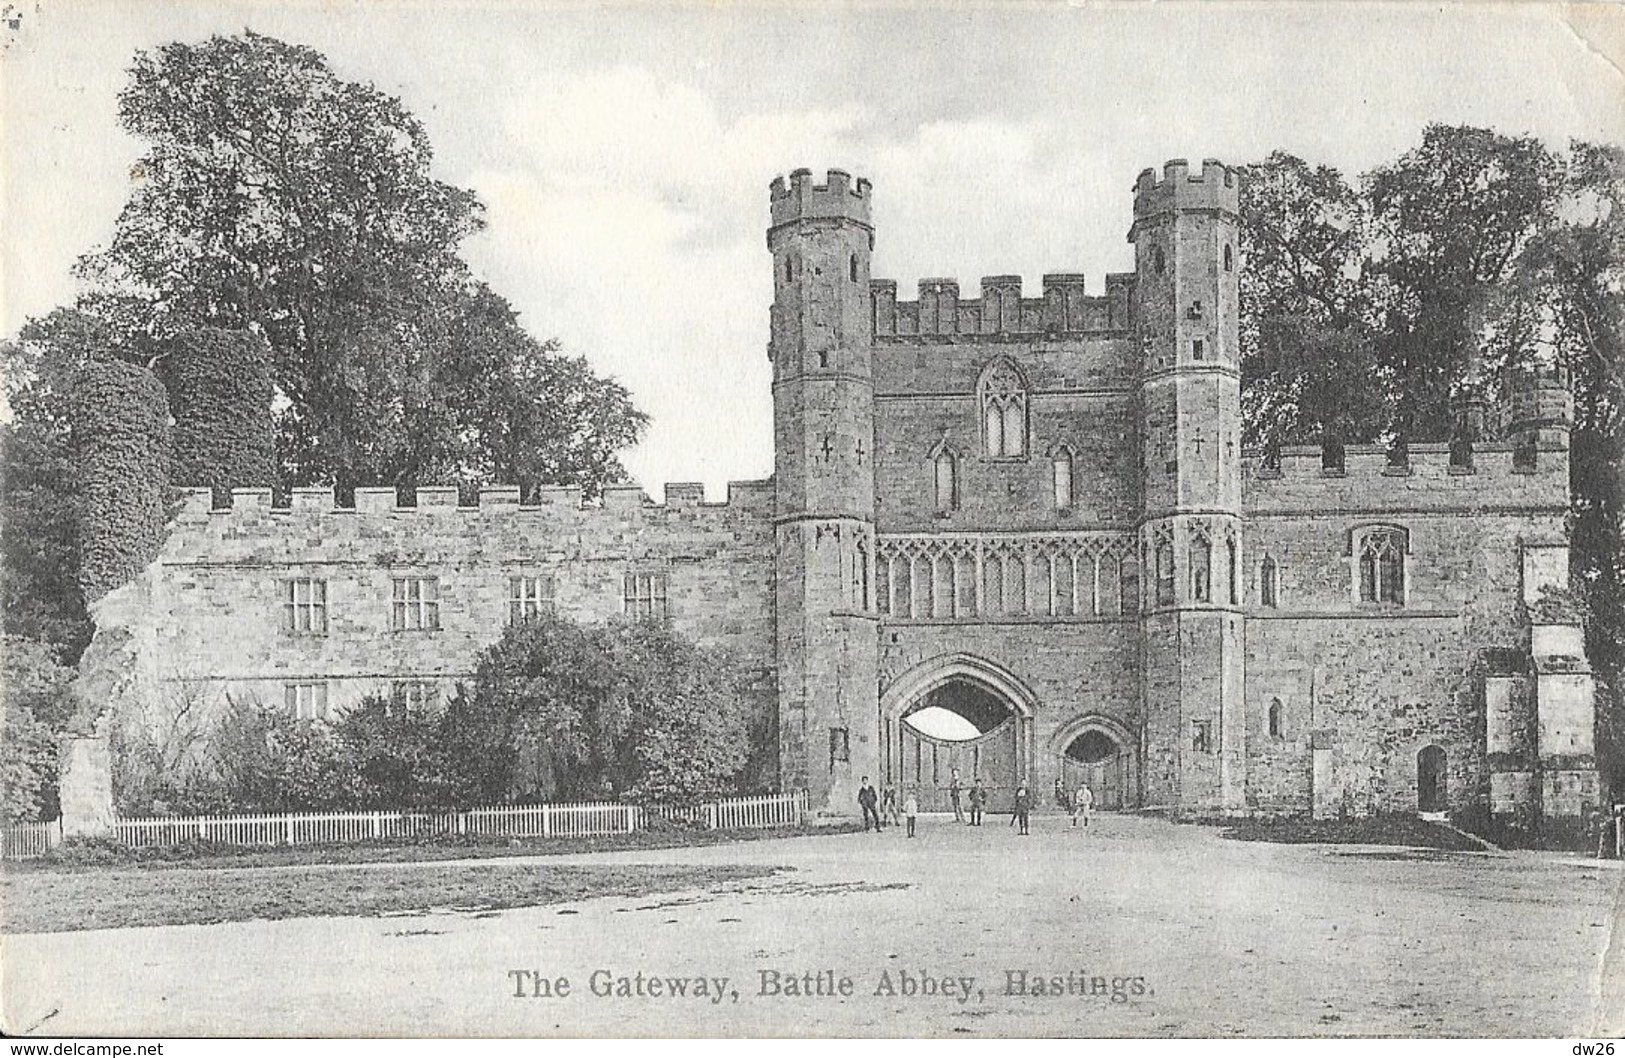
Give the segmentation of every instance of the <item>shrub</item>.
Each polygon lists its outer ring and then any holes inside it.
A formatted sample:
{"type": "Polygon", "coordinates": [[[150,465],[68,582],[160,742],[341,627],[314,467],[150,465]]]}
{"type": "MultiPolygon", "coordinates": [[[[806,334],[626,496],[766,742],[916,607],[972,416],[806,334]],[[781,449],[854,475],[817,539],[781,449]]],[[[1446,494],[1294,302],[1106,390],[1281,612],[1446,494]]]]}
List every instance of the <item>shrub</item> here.
{"type": "Polygon", "coordinates": [[[371,809],[394,808],[431,808],[446,805],[451,795],[445,773],[446,757],[441,740],[442,719],[434,714],[412,713],[384,698],[371,697],[350,709],[333,725],[333,734],[344,765],[344,773],[353,783],[347,794],[357,808],[371,809]]]}
{"type": "Polygon", "coordinates": [[[463,802],[494,802],[537,797],[588,799],[608,797],[680,803],[732,791],[746,759],[748,744],[747,708],[737,667],[726,653],[698,646],[660,623],[620,621],[588,627],[551,614],[514,627],[480,657],[472,685],[451,702],[443,724],[451,793],[463,802]]]}
{"type": "Polygon", "coordinates": [[[254,698],[230,699],[212,740],[217,798],[231,811],[276,813],[290,811],[352,808],[355,785],[354,770],[340,742],[323,722],[293,717],[284,707],[267,705],[254,698]]]}

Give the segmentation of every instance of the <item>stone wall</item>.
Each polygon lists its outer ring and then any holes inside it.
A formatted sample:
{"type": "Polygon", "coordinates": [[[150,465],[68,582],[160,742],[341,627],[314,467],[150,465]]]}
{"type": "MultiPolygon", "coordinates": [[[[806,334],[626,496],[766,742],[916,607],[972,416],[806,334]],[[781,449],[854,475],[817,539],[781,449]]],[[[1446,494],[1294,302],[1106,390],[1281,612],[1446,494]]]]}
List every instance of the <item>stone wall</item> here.
{"type": "Polygon", "coordinates": [[[881,621],[881,693],[908,670],[936,658],[966,652],[1010,672],[1036,700],[1031,730],[1031,785],[1046,803],[1059,770],[1065,732],[1075,721],[1088,716],[1105,717],[1134,734],[1141,730],[1138,620],[1114,617],[1062,622],[1031,620],[881,621]]]}
{"type": "Polygon", "coordinates": [[[1138,513],[1138,432],[1130,342],[1120,338],[1034,338],[998,344],[969,338],[952,343],[878,343],[875,352],[876,518],[881,531],[1084,529],[1132,524],[1138,513]],[[1017,459],[988,459],[982,435],[982,411],[977,388],[982,369],[1001,356],[1014,363],[1027,382],[1027,454],[1017,459]],[[958,456],[958,510],[938,512],[932,454],[945,442],[958,456]],[[1073,502],[1061,509],[1055,503],[1051,453],[1063,443],[1071,450],[1073,502]]]}
{"type": "MultiPolygon", "coordinates": [[[[365,489],[356,509],[337,509],[329,490],[297,490],[290,509],[272,509],[267,490],[236,490],[231,509],[211,510],[208,490],[192,491],[172,524],[142,609],[154,638],[149,662],[160,683],[183,684],[206,678],[216,691],[282,702],[289,683],[322,683],[331,711],[371,694],[388,693],[396,680],[429,681],[444,697],[472,672],[478,652],[498,639],[510,620],[510,577],[550,577],[557,611],[592,622],[622,614],[626,573],[665,575],[672,626],[707,645],[727,647],[759,675],[758,723],[769,732],[776,721],[774,694],[772,483],[748,482],[731,486],[727,504],[703,504],[700,486],[671,485],[664,505],[649,504],[638,489],[611,488],[600,506],[583,506],[576,490],[548,490],[536,506],[520,506],[516,489],[486,489],[478,507],[456,507],[454,490],[420,490],[418,507],[397,509],[384,495],[365,489]],[[395,577],[437,577],[439,630],[399,631],[391,629],[395,577]],[[326,581],[326,633],[294,634],[283,627],[286,583],[294,577],[326,581]]],[[[757,760],[757,774],[776,775],[776,760],[757,760]]]]}
{"type": "MultiPolygon", "coordinates": [[[[1550,458],[1533,473],[1513,473],[1509,451],[1480,452],[1475,473],[1451,473],[1444,449],[1413,451],[1410,473],[1387,472],[1387,457],[1374,450],[1351,450],[1344,475],[1321,475],[1318,452],[1289,451],[1278,477],[1250,466],[1246,484],[1245,580],[1247,601],[1248,800],[1259,811],[1305,811],[1314,801],[1315,750],[1323,752],[1320,799],[1338,812],[1415,811],[1418,752],[1434,744],[1446,753],[1448,804],[1454,809],[1490,801],[1486,737],[1485,652],[1527,658],[1530,632],[1522,605],[1524,543],[1562,539],[1568,492],[1560,459],[1550,458]],[[1361,530],[1378,525],[1401,529],[1408,544],[1403,605],[1359,601],[1355,551],[1361,530]],[[1260,606],[1257,579],[1266,554],[1277,563],[1278,605],[1260,606]],[[1269,707],[1281,702],[1279,734],[1269,734],[1269,707]]],[[[1498,686],[1496,726],[1504,772],[1529,765],[1522,740],[1531,709],[1521,688],[1498,686]]],[[[1528,795],[1527,780],[1497,779],[1497,795],[1506,801],[1528,795]]]]}

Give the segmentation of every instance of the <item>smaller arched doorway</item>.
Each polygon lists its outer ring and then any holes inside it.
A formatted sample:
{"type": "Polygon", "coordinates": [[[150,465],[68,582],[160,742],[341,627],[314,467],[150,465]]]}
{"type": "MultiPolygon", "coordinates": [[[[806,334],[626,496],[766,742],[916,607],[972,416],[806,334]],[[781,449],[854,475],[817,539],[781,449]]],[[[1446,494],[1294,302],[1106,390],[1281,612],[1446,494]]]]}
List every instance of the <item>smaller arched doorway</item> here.
{"type": "Polygon", "coordinates": [[[1088,785],[1093,794],[1095,807],[1102,810],[1115,810],[1137,806],[1138,800],[1137,751],[1129,732],[1120,725],[1104,717],[1088,717],[1062,728],[1052,743],[1059,757],[1058,772],[1068,794],[1074,794],[1080,785],[1088,785]]]}
{"type": "Polygon", "coordinates": [[[1445,812],[1448,804],[1447,789],[1446,754],[1443,748],[1437,745],[1428,745],[1419,751],[1417,759],[1417,795],[1419,812],[1428,813],[1445,812]]]}

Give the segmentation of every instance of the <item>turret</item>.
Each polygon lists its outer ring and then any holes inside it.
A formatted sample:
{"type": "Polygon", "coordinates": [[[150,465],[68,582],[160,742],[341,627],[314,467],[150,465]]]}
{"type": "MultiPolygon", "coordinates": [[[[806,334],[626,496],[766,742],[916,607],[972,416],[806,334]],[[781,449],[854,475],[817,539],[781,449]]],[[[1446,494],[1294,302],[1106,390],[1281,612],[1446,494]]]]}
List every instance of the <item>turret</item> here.
{"type": "Polygon", "coordinates": [[[1537,364],[1512,373],[1508,388],[1510,408],[1508,434],[1515,447],[1515,464],[1524,469],[1532,468],[1543,452],[1552,453],[1555,458],[1566,459],[1573,416],[1573,398],[1567,371],[1559,364],[1537,364]]]}
{"type": "Polygon", "coordinates": [[[878,776],[877,636],[874,606],[874,407],[871,374],[875,297],[871,290],[870,184],[833,169],[821,185],[803,168],[771,183],[768,242],[775,277],[769,354],[774,366],[778,571],[776,588],[781,782],[786,789],[806,788],[815,812],[853,815],[857,787],[863,775],[878,776]]]}
{"type": "Polygon", "coordinates": [[[1244,802],[1243,654],[1241,628],[1244,587],[1240,524],[1241,490],[1238,303],[1239,182],[1234,171],[1211,159],[1193,176],[1185,160],[1167,162],[1160,180],[1147,169],[1135,183],[1134,221],[1128,237],[1135,247],[1134,324],[1141,350],[1143,630],[1146,645],[1147,797],[1153,802],[1202,809],[1241,810],[1244,802]]]}

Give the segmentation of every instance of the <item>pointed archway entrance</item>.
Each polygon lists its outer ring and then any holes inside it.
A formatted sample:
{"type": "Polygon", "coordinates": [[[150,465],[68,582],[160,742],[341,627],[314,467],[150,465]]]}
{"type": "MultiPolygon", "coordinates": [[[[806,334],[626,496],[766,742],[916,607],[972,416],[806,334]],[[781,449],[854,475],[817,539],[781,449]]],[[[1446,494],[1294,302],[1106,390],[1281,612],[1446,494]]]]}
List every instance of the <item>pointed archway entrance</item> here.
{"type": "Polygon", "coordinates": [[[957,771],[964,805],[968,808],[968,791],[977,781],[988,793],[988,806],[996,811],[1010,803],[1017,786],[1030,780],[1031,727],[1035,698],[1020,680],[997,664],[970,655],[956,654],[929,660],[908,671],[888,688],[881,701],[883,780],[898,787],[900,799],[914,792],[923,811],[951,811],[951,787],[957,771]]]}
{"type": "Polygon", "coordinates": [[[1094,796],[1094,804],[1097,809],[1109,811],[1137,807],[1140,803],[1138,742],[1129,729],[1119,722],[1103,715],[1085,715],[1061,727],[1050,740],[1050,752],[1057,757],[1056,769],[1069,795],[1074,794],[1080,785],[1088,785],[1094,796]]]}

